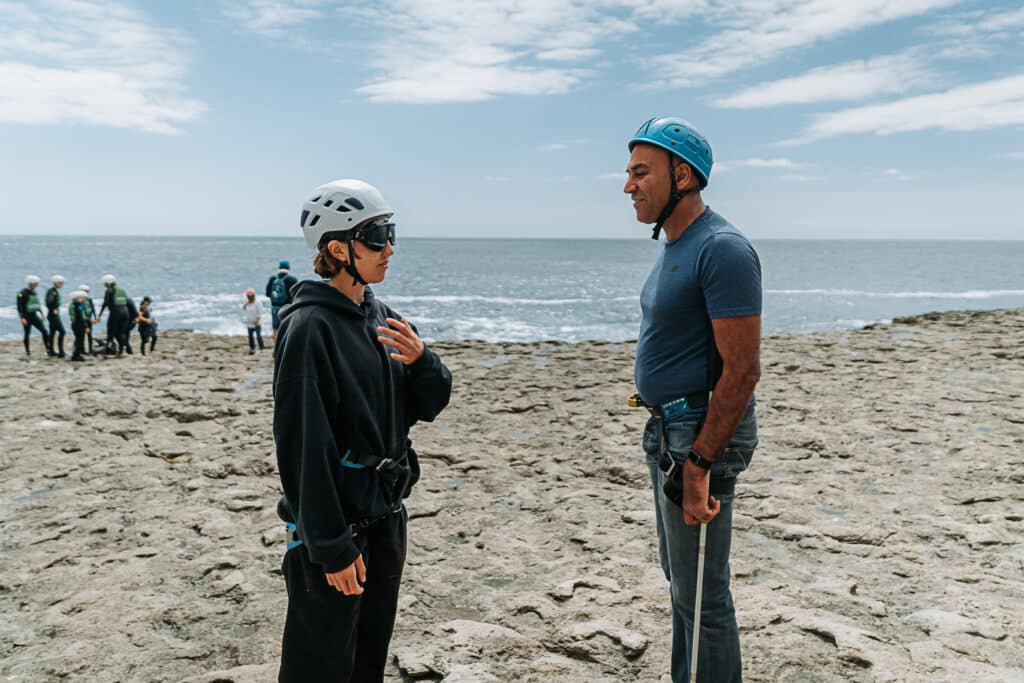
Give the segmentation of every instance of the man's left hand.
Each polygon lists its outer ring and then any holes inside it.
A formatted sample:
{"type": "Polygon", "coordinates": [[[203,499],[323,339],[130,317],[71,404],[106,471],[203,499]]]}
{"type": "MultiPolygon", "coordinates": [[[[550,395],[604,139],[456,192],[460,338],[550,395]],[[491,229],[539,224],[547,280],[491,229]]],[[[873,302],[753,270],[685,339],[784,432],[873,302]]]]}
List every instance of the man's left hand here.
{"type": "Polygon", "coordinates": [[[683,510],[684,524],[693,525],[710,522],[720,512],[720,502],[709,494],[709,488],[710,472],[687,460],[683,466],[683,510]]]}
{"type": "Polygon", "coordinates": [[[389,355],[394,359],[399,361],[406,365],[410,365],[420,358],[424,351],[425,345],[411,325],[405,318],[398,320],[391,318],[386,318],[389,327],[377,326],[378,341],[396,350],[389,355]]]}

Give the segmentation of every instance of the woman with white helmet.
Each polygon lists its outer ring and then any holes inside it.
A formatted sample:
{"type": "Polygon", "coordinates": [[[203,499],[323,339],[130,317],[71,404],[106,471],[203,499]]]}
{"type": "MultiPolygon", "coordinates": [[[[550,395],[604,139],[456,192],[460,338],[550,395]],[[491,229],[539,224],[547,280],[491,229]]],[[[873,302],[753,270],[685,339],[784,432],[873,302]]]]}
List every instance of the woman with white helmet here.
{"type": "Polygon", "coordinates": [[[324,281],[301,281],[293,288],[294,300],[281,310],[281,327],[275,353],[274,388],[274,429],[278,466],[284,492],[278,511],[293,535],[282,565],[289,599],[282,648],[279,681],[382,681],[397,607],[400,580],[405,561],[407,515],[402,501],[419,478],[419,465],[408,435],[415,421],[432,421],[449,402],[451,373],[419,337],[415,327],[374,297],[369,285],[384,281],[395,240],[393,212],[376,188],[359,180],[338,180],[315,189],[303,205],[300,223],[308,245],[318,251],[313,267],[324,281]]]}
{"type": "Polygon", "coordinates": [[[28,275],[25,280],[26,286],[18,292],[16,301],[18,314],[24,331],[23,341],[26,355],[30,355],[30,334],[33,327],[39,330],[43,338],[45,347],[49,356],[54,356],[51,339],[43,324],[42,307],[39,300],[38,291],[40,280],[38,276],[28,275]]]}
{"type": "Polygon", "coordinates": [[[58,357],[65,358],[64,347],[64,340],[66,333],[60,316],[61,302],[60,290],[64,284],[64,277],[60,275],[53,275],[52,280],[52,287],[47,291],[45,299],[47,311],[47,319],[49,326],[49,333],[51,341],[51,347],[56,343],[58,357]]]}

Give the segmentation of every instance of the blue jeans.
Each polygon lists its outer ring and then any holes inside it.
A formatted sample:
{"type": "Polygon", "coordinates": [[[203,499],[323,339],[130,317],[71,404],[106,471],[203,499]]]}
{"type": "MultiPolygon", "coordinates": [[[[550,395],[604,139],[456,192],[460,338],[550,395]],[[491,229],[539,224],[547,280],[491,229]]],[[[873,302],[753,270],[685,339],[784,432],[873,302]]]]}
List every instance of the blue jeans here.
{"type": "MultiPolygon", "coordinates": [[[[670,501],[662,492],[665,476],[658,465],[658,457],[663,447],[680,464],[696,438],[704,412],[702,408],[692,411],[665,425],[667,444],[662,443],[661,423],[652,417],[646,425],[643,442],[653,487],[660,560],[670,587],[673,623],[671,674],[673,683],[685,683],[689,678],[700,525],[684,524],[681,508],[670,501]]],[[[729,562],[734,495],[713,494],[721,503],[720,512],[708,526],[707,531],[698,660],[698,681],[742,682],[742,667],[738,629],[730,587],[730,569],[729,562]]],[[[748,466],[757,443],[756,417],[753,402],[748,408],[721,458],[712,466],[713,483],[729,483],[748,466]]]]}
{"type": "Polygon", "coordinates": [[[261,326],[247,328],[248,336],[248,343],[251,350],[255,350],[256,345],[254,341],[258,341],[259,347],[262,351],[265,348],[261,334],[261,326]]]}

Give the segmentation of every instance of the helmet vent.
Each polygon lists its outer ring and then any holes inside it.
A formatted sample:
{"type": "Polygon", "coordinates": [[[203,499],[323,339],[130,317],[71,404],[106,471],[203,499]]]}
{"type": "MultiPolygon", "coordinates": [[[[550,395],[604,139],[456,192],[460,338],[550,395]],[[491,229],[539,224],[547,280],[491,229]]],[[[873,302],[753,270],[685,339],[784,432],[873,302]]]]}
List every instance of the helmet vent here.
{"type": "Polygon", "coordinates": [[[309,210],[303,210],[301,214],[300,225],[300,227],[305,227],[305,224],[307,219],[309,215],[309,210]]]}
{"type": "Polygon", "coordinates": [[[344,204],[339,204],[336,209],[337,212],[350,212],[351,210],[349,207],[344,204]]]}
{"type": "Polygon", "coordinates": [[[311,203],[315,203],[319,201],[323,195],[317,195],[310,200],[311,203]]]}
{"type": "Polygon", "coordinates": [[[329,208],[333,204],[333,200],[327,200],[326,202],[325,200],[324,206],[325,208],[329,208]]]}
{"type": "Polygon", "coordinates": [[[311,228],[312,227],[316,225],[318,223],[320,216],[319,214],[315,214],[309,224],[311,228]]]}
{"type": "Polygon", "coordinates": [[[345,200],[345,203],[357,210],[364,210],[365,206],[358,198],[350,197],[345,200]]]}

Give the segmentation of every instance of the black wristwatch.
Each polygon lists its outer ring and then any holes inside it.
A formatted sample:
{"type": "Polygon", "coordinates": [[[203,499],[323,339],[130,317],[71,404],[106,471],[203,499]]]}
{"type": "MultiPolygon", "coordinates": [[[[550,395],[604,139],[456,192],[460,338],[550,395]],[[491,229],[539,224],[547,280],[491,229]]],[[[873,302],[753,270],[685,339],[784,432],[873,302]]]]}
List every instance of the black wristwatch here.
{"type": "Polygon", "coordinates": [[[691,448],[686,456],[688,460],[704,470],[709,470],[712,466],[713,462],[703,457],[691,448]]]}

